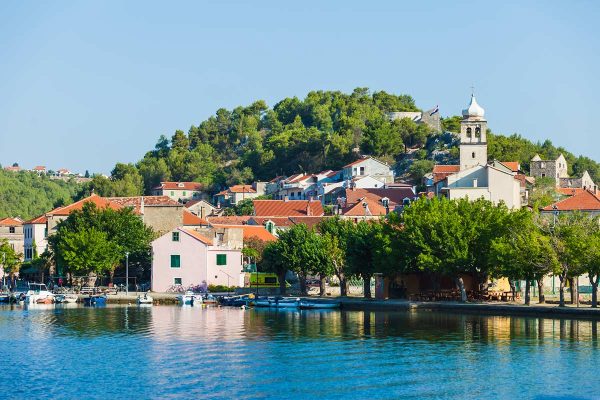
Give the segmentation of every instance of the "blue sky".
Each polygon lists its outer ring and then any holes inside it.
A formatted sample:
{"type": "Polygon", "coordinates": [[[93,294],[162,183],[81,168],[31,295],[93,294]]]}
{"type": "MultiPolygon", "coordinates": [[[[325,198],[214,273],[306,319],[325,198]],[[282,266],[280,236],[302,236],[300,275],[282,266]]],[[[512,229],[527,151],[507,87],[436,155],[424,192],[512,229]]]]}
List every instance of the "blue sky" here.
{"type": "Polygon", "coordinates": [[[439,104],[442,116],[458,114],[467,103],[472,84],[494,132],[508,134],[517,132],[534,141],[548,139],[570,150],[600,160],[600,135],[597,128],[600,48],[600,3],[592,1],[501,2],[461,1],[378,2],[374,1],[230,2],[71,1],[43,2],[9,0],[0,2],[0,164],[18,162],[25,167],[41,164],[53,169],[64,167],[78,171],[109,172],[117,161],[135,162],[154,146],[158,136],[198,124],[221,107],[231,108],[263,98],[271,106],[280,99],[320,89],[350,91],[356,87],[411,94],[422,109],[439,104]]]}

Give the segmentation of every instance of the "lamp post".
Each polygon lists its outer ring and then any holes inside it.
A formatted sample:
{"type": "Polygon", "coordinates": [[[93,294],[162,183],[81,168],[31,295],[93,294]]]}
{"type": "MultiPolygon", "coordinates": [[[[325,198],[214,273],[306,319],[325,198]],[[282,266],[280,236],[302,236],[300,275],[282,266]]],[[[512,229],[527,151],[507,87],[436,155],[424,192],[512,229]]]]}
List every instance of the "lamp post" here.
{"type": "Polygon", "coordinates": [[[126,295],[128,295],[128,285],[129,287],[128,281],[129,277],[128,268],[128,262],[129,252],[125,252],[126,260],[126,284],[125,282],[126,288],[126,295]]]}

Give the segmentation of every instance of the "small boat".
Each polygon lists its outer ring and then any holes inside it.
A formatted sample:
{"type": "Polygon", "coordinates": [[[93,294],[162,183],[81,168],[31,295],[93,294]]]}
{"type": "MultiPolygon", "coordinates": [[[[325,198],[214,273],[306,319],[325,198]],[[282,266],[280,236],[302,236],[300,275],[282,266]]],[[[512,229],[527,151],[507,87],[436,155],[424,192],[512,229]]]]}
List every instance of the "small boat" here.
{"type": "Polygon", "coordinates": [[[9,303],[11,298],[10,294],[0,294],[0,303],[9,303]]]}
{"type": "Polygon", "coordinates": [[[138,295],[137,300],[137,304],[140,305],[148,304],[151,305],[153,304],[153,298],[147,293],[143,294],[145,295],[138,295]]]}
{"type": "Polygon", "coordinates": [[[53,303],[54,299],[54,294],[47,290],[46,284],[30,283],[29,288],[25,295],[25,304],[50,304],[48,303],[40,303],[37,301],[42,300],[45,302],[49,298],[53,303]]]}
{"type": "Polygon", "coordinates": [[[78,296],[74,294],[60,294],[55,296],[55,302],[58,303],[76,303],[78,299],[78,296]]]}
{"type": "Polygon", "coordinates": [[[202,305],[203,302],[202,295],[200,295],[196,294],[192,291],[187,290],[184,294],[177,296],[178,301],[183,305],[202,305]]]}
{"type": "Polygon", "coordinates": [[[298,308],[300,303],[300,298],[293,299],[289,298],[275,297],[271,297],[264,299],[258,299],[254,301],[254,305],[257,307],[282,308],[298,308]]]}
{"type": "Polygon", "coordinates": [[[298,308],[307,310],[314,309],[336,309],[340,308],[340,302],[323,302],[305,301],[301,301],[298,308]]]}
{"type": "Polygon", "coordinates": [[[83,300],[85,306],[102,306],[106,305],[107,296],[103,295],[91,295],[88,297],[84,297],[83,300]]]}

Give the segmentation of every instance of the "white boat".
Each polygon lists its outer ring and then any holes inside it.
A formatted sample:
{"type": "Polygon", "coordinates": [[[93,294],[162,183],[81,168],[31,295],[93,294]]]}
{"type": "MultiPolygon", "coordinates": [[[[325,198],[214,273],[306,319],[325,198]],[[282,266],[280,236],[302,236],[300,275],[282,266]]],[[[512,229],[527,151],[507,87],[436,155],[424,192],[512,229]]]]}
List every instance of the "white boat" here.
{"type": "Polygon", "coordinates": [[[178,301],[183,305],[202,305],[203,302],[202,295],[200,295],[196,294],[192,291],[187,290],[184,294],[177,296],[178,301]]]}
{"type": "Polygon", "coordinates": [[[76,303],[78,299],[78,296],[74,294],[59,294],[54,296],[56,297],[54,298],[56,303],[76,303]]]}
{"type": "Polygon", "coordinates": [[[54,294],[47,290],[46,284],[30,283],[29,288],[25,295],[25,304],[37,304],[41,302],[54,302],[54,294]]]}
{"type": "Polygon", "coordinates": [[[336,309],[340,308],[340,302],[321,302],[305,301],[301,301],[299,305],[300,310],[301,309],[336,309]]]}
{"type": "Polygon", "coordinates": [[[144,295],[138,295],[137,300],[137,304],[140,305],[147,304],[152,305],[153,303],[153,298],[147,293],[142,294],[144,295]]]}
{"type": "Polygon", "coordinates": [[[300,298],[293,299],[289,298],[274,297],[270,297],[265,299],[259,299],[255,300],[254,305],[257,307],[284,308],[298,308],[300,304],[300,298]]]}

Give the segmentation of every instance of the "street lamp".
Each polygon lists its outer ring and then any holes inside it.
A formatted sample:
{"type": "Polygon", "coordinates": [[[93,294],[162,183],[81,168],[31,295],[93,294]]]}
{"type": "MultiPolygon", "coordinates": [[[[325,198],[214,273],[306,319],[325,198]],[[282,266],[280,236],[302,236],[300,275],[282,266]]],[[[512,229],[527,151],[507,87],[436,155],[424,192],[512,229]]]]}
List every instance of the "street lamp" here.
{"type": "Polygon", "coordinates": [[[128,268],[128,262],[129,252],[125,252],[126,260],[126,295],[128,295],[128,281],[129,277],[128,268]]]}

